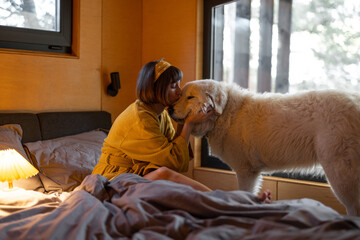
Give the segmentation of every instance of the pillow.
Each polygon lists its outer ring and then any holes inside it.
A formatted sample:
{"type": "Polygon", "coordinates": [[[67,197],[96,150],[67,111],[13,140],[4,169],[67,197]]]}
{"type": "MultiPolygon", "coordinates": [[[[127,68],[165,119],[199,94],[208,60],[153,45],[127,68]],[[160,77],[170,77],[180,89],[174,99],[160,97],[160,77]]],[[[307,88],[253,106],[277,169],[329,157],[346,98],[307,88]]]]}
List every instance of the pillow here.
{"type": "MultiPolygon", "coordinates": [[[[21,141],[23,132],[21,126],[17,124],[8,124],[0,126],[0,150],[10,149],[14,149],[19,153],[28,161],[33,164],[29,159],[26,154],[22,145],[21,141]]],[[[37,175],[30,177],[26,179],[22,179],[13,181],[13,186],[21,188],[28,190],[33,190],[43,192],[45,191],[44,187],[42,183],[38,174],[37,175]]],[[[8,182],[0,182],[0,189],[8,188],[8,182]]]]}
{"type": "Polygon", "coordinates": [[[98,130],[95,130],[79,134],[53,139],[28,143],[24,144],[29,150],[35,166],[39,169],[42,174],[41,179],[42,180],[46,191],[55,191],[59,190],[67,191],[71,191],[80,184],[85,177],[90,174],[100,158],[102,145],[107,134],[105,132],[98,130]]]}

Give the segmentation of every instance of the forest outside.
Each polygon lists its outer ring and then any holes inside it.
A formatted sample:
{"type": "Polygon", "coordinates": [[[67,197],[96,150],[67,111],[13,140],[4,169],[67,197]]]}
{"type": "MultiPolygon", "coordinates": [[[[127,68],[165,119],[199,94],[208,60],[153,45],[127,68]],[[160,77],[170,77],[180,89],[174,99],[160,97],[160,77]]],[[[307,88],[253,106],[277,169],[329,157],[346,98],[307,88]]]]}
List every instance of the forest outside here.
{"type": "MultiPolygon", "coordinates": [[[[236,47],[236,32],[244,32],[244,29],[249,28],[249,68],[248,87],[252,91],[259,91],[259,69],[264,60],[268,56],[271,69],[270,83],[268,91],[278,92],[275,86],[277,76],[284,73],[279,72],[278,64],[284,65],[284,61],[279,63],[279,52],[281,45],[285,43],[279,40],[284,30],[278,27],[281,20],[279,14],[284,7],[290,9],[281,13],[290,14],[288,61],[286,59],[287,68],[285,73],[287,84],[286,92],[294,92],[313,89],[339,89],[360,91],[360,1],[344,0],[306,0],[302,1],[280,0],[269,1],[251,0],[249,8],[251,13],[248,19],[238,16],[237,5],[241,1],[233,2],[223,5],[224,30],[222,39],[223,43],[221,72],[223,81],[230,82],[236,82],[238,64],[234,64],[238,51],[236,47]],[[261,19],[265,15],[261,15],[261,4],[271,1],[270,10],[266,16],[266,22],[270,22],[271,26],[270,32],[265,39],[261,32],[266,28],[261,26],[261,19]],[[261,58],[261,45],[265,41],[271,46],[270,55],[261,58]]],[[[220,55],[215,53],[215,58],[220,55]]]]}

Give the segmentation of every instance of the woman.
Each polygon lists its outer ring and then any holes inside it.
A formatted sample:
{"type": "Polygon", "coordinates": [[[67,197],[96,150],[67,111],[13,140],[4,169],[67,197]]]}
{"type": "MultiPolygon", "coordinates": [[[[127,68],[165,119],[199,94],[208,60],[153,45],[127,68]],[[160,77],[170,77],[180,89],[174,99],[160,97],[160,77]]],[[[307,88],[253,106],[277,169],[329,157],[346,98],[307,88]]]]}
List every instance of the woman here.
{"type": "MultiPolygon", "coordinates": [[[[205,121],[213,115],[213,111],[193,113],[186,118],[183,125],[178,124],[176,132],[172,124],[172,122],[165,108],[172,105],[180,98],[181,94],[180,82],[182,79],[182,71],[163,60],[146,63],[140,71],[137,82],[136,90],[138,99],[116,118],[103,145],[102,152],[99,162],[95,167],[92,174],[100,174],[106,177],[110,180],[116,176],[123,173],[132,173],[137,174],[151,180],[167,180],[188,185],[197,190],[204,191],[212,191],[208,187],[198,182],[179,173],[180,172],[187,172],[190,159],[188,147],[190,135],[194,124],[205,121]]],[[[269,202],[271,197],[269,191],[265,191],[260,197],[260,201],[269,202]]]]}
{"type": "Polygon", "coordinates": [[[180,82],[183,76],[182,71],[163,60],[146,63],[140,71],[137,82],[136,93],[137,91],[137,100],[116,118],[108,135],[104,142],[102,150],[102,154],[98,163],[91,174],[100,174],[106,177],[110,180],[116,176],[123,173],[132,173],[137,174],[151,180],[161,179],[189,185],[198,190],[205,191],[210,191],[210,189],[204,185],[179,173],[187,171],[190,159],[188,147],[190,134],[195,123],[206,121],[214,113],[211,110],[207,113],[201,112],[191,114],[185,121],[183,125],[178,124],[176,133],[170,118],[165,108],[175,103],[181,95],[180,82]]]}

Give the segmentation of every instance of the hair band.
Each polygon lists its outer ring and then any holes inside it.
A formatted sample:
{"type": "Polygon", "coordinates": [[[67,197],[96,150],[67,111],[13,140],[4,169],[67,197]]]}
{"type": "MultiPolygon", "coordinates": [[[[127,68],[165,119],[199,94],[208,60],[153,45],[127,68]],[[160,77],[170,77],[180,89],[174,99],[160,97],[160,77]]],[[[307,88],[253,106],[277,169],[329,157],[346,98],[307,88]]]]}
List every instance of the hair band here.
{"type": "Polygon", "coordinates": [[[158,81],[157,80],[163,72],[171,66],[171,64],[163,60],[160,60],[155,66],[155,78],[154,82],[158,81]]]}

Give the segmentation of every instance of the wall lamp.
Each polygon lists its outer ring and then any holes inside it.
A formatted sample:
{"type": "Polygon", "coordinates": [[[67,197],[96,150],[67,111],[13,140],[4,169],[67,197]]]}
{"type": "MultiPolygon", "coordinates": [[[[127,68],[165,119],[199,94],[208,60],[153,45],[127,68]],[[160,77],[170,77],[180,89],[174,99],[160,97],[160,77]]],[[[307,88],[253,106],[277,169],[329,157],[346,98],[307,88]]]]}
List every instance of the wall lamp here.
{"type": "Polygon", "coordinates": [[[117,72],[112,72],[110,75],[111,79],[111,83],[108,85],[107,89],[107,93],[111,96],[113,97],[117,95],[118,91],[119,90],[121,86],[120,87],[120,82],[119,73],[117,72]]]}

